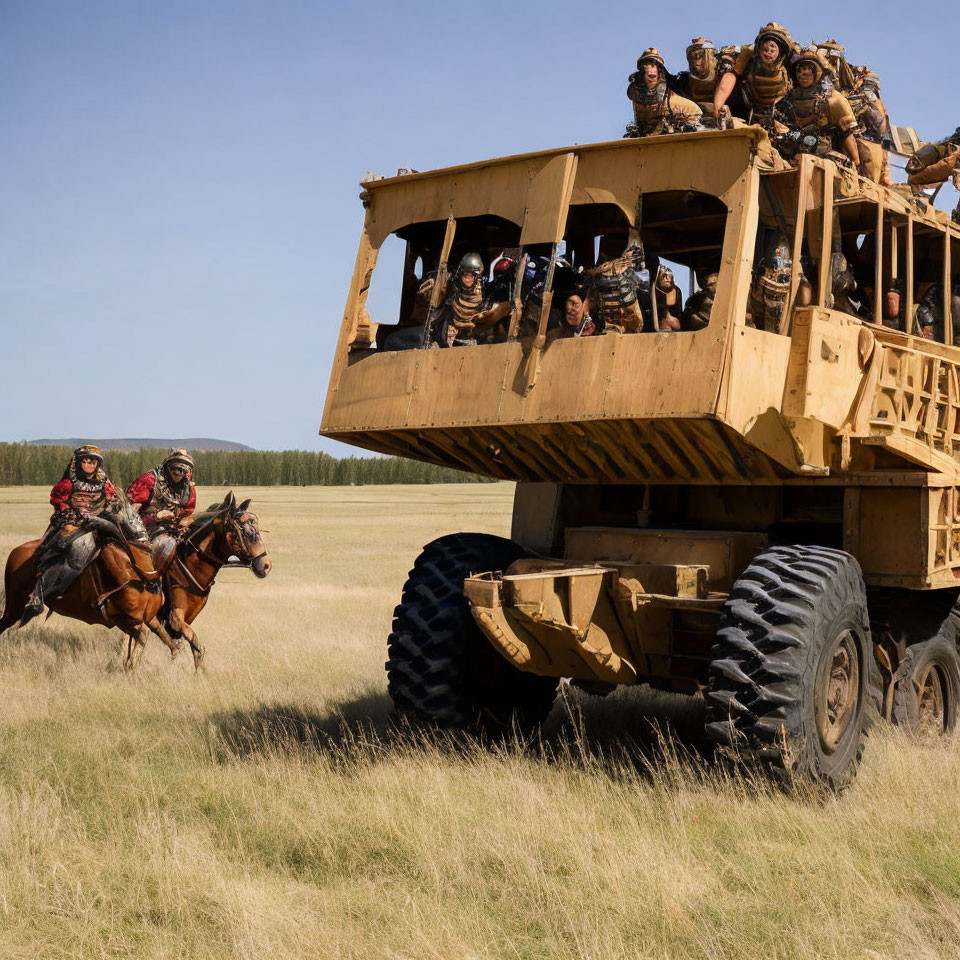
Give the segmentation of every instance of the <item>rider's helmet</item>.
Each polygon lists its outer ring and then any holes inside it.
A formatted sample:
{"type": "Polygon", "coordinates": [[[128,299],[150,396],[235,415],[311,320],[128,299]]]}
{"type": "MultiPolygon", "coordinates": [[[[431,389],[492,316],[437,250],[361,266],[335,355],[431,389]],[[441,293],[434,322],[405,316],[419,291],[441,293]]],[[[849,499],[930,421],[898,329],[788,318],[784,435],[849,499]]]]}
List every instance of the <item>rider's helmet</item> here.
{"type": "Polygon", "coordinates": [[[170,479],[170,468],[175,465],[179,465],[184,467],[186,471],[185,475],[186,479],[191,479],[193,474],[194,464],[194,460],[187,450],[180,448],[172,448],[162,463],[162,468],[168,479],[170,479]]]}
{"type": "Polygon", "coordinates": [[[79,464],[80,459],[91,458],[97,461],[98,466],[102,465],[103,461],[103,456],[99,447],[92,444],[84,444],[74,450],[73,455],[74,462],[79,464]]]}

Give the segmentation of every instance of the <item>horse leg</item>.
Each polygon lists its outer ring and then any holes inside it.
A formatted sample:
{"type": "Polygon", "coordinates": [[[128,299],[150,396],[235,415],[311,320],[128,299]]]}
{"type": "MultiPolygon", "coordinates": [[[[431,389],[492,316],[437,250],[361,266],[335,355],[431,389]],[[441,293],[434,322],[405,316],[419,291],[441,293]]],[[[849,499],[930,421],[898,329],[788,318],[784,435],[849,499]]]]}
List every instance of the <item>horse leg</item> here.
{"type": "Polygon", "coordinates": [[[145,635],[147,631],[147,626],[142,623],[127,628],[128,640],[128,651],[125,663],[125,670],[132,671],[139,665],[145,646],[145,635]]]}
{"type": "Polygon", "coordinates": [[[147,622],[148,628],[167,646],[170,651],[172,659],[176,658],[181,648],[182,644],[171,637],[164,626],[156,615],[153,619],[147,622]]]}
{"type": "Polygon", "coordinates": [[[169,622],[172,629],[183,636],[190,645],[194,660],[194,664],[196,671],[201,668],[204,655],[204,650],[195,632],[185,618],[182,610],[178,608],[173,608],[170,613],[169,622]]]}

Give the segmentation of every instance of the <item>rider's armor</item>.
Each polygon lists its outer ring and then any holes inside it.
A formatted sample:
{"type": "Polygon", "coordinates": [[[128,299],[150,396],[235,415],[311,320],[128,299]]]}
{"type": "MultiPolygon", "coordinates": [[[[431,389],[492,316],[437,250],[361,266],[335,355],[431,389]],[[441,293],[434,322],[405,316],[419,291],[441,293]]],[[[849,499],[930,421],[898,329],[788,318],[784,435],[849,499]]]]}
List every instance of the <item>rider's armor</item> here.
{"type": "Polygon", "coordinates": [[[169,526],[175,526],[186,516],[193,512],[196,501],[196,494],[192,476],[194,461],[186,450],[173,449],[159,466],[133,481],[127,489],[127,497],[134,504],[141,504],[140,513],[146,527],[152,534],[169,526]],[[170,468],[175,464],[184,467],[186,472],[180,480],[175,482],[170,475],[170,468]],[[171,511],[173,517],[159,522],[156,515],[162,511],[171,511]]]}
{"type": "Polygon", "coordinates": [[[188,512],[188,505],[194,496],[192,483],[186,477],[176,486],[170,481],[162,467],[157,467],[151,472],[154,477],[154,483],[150,499],[141,512],[146,523],[149,517],[155,524],[156,514],[162,510],[170,510],[174,515],[174,523],[188,512]]]}
{"type": "Polygon", "coordinates": [[[85,445],[76,449],[62,478],[51,490],[50,499],[54,512],[49,525],[33,558],[37,568],[37,580],[19,622],[24,624],[41,612],[46,598],[55,599],[66,591],[97,552],[96,533],[82,528],[85,519],[99,516],[115,497],[115,489],[103,470],[103,458],[97,446],[85,445]],[[80,466],[80,459],[92,458],[98,462],[95,472],[88,479],[80,466]]]}
{"type": "Polygon", "coordinates": [[[102,458],[98,448],[88,445],[76,449],[61,480],[51,490],[50,503],[55,508],[51,523],[58,528],[68,524],[78,525],[85,516],[98,516],[114,497],[115,489],[102,468],[102,458]],[[84,457],[92,457],[98,460],[97,468],[91,479],[86,477],[79,466],[79,460],[84,457]]]}

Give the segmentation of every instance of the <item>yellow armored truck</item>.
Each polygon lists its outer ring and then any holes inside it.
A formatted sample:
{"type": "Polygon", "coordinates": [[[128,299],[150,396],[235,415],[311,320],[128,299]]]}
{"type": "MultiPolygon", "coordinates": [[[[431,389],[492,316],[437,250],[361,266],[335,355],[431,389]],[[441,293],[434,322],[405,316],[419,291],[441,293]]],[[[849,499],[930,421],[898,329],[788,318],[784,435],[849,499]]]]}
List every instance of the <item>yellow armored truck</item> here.
{"type": "Polygon", "coordinates": [[[853,777],[874,716],[943,733],[956,723],[960,694],[956,601],[960,590],[960,347],[959,226],[902,187],[879,187],[830,159],[804,155],[788,165],[758,127],[563,148],[363,182],[364,227],[334,359],[321,434],[369,449],[516,482],[511,539],[459,532],[428,544],[410,572],[388,641],[388,686],[399,713],[443,725],[534,724],[546,718],[562,679],[600,696],[623,684],[642,684],[705,699],[706,732],[722,751],[768,765],[772,773],[837,787],[853,777]],[[653,290],[642,331],[550,336],[564,316],[552,288],[561,260],[583,278],[628,249],[641,249],[647,266],[668,264],[679,277],[717,274],[705,325],[672,329],[657,321],[653,290]],[[466,252],[478,252],[492,277],[497,259],[517,260],[516,277],[537,256],[549,264],[537,290],[513,283],[499,336],[438,343],[433,331],[455,265],[466,252]],[[395,311],[371,317],[366,300],[381,247],[389,241],[405,249],[395,311]],[[773,262],[762,255],[772,233],[779,253],[773,262]]]}

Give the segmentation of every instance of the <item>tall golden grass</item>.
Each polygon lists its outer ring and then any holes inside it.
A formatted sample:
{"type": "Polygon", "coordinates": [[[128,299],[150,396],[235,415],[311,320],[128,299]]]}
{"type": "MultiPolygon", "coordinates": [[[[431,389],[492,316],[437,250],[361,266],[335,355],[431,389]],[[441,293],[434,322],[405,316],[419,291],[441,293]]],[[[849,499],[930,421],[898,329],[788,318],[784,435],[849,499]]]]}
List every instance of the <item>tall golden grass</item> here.
{"type": "MultiPolygon", "coordinates": [[[[489,749],[458,739],[430,739],[390,728],[384,677],[385,638],[406,572],[423,543],[453,530],[508,531],[511,487],[500,485],[237,490],[253,497],[276,565],[265,582],[241,570],[225,571],[197,625],[207,648],[207,672],[196,677],[186,655],[171,663],[160,643],[152,642],[136,676],[123,674],[120,635],[55,618],[0,636],[0,957],[271,958],[739,958],[960,957],[960,763],[955,742],[919,746],[886,729],[872,739],[858,781],[838,799],[785,796],[763,783],[712,772],[669,735],[658,744],[648,717],[661,710],[681,728],[698,724],[697,706],[626,690],[603,701],[567,693],[538,743],[489,749]]],[[[0,488],[0,554],[44,529],[46,492],[38,488],[0,488]]],[[[222,491],[206,490],[200,503],[219,499],[222,491]]]]}

